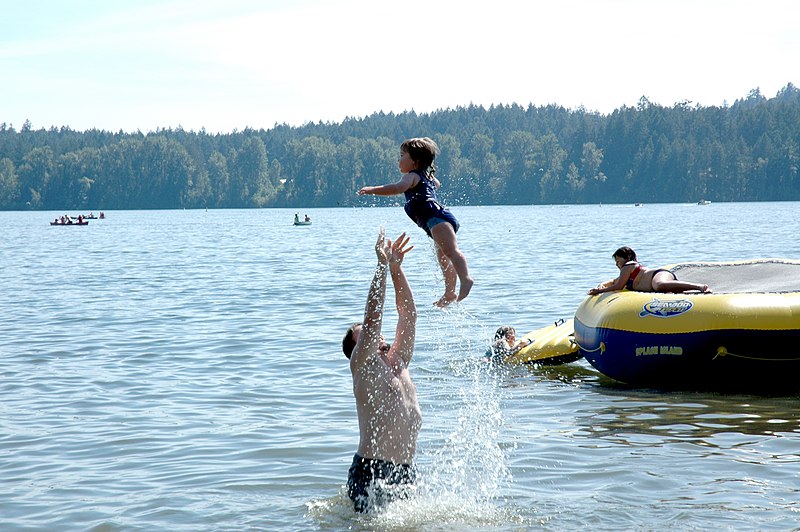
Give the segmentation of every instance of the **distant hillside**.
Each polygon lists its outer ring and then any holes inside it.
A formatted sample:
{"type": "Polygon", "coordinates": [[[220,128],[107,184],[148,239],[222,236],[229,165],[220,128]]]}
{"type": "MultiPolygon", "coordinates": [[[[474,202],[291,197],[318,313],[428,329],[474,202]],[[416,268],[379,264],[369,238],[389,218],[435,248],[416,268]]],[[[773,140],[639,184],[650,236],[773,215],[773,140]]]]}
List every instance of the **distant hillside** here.
{"type": "MultiPolygon", "coordinates": [[[[553,106],[468,106],[429,113],[376,114],[339,123],[321,123],[219,134],[169,129],[145,134],[91,130],[78,133],[66,127],[35,130],[27,121],[18,131],[7,123],[0,124],[0,210],[73,210],[178,208],[321,207],[362,205],[365,200],[355,195],[360,186],[397,180],[400,141],[408,137],[429,136],[438,141],[437,176],[442,182],[441,198],[448,204],[624,203],[649,202],[800,200],[800,91],[790,83],[773,98],[766,98],[756,89],[727,107],[699,107],[685,101],[666,108],[642,98],[636,107],[623,107],[607,115],[553,106]]],[[[391,204],[398,199],[369,196],[371,204],[391,204]]]]}

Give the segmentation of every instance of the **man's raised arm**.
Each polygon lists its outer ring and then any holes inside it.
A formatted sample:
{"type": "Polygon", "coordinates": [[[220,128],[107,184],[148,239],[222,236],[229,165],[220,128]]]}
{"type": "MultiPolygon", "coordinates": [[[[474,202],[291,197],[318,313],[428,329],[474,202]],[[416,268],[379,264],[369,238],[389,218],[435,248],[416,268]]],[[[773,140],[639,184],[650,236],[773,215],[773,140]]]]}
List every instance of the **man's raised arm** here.
{"type": "Polygon", "coordinates": [[[397,353],[407,367],[410,363],[414,349],[417,312],[412,291],[402,268],[403,257],[414,247],[407,247],[410,239],[403,233],[391,246],[390,250],[389,265],[395,292],[396,307],[398,312],[398,322],[393,346],[397,353]]]}
{"type": "Polygon", "coordinates": [[[380,342],[385,297],[388,256],[388,246],[385,240],[385,234],[382,227],[375,247],[378,260],[367,298],[361,331],[350,361],[351,370],[366,363],[370,355],[376,353],[380,342]]]}

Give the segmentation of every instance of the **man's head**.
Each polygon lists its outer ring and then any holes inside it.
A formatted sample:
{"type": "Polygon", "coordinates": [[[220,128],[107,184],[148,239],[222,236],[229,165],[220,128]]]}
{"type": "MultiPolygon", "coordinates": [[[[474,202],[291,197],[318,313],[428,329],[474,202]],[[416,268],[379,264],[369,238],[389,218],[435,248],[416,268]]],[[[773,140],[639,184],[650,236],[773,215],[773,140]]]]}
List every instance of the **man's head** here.
{"type": "MultiPolygon", "coordinates": [[[[359,322],[354,322],[348,329],[342,341],[342,348],[345,355],[350,360],[353,351],[359,339],[363,325],[359,322]]],[[[381,334],[378,349],[382,352],[387,352],[391,348],[391,344],[387,343],[381,334]]]]}
{"type": "Polygon", "coordinates": [[[361,327],[361,323],[355,322],[348,328],[342,342],[342,348],[345,355],[349,360],[353,350],[356,344],[360,333],[361,327]]]}

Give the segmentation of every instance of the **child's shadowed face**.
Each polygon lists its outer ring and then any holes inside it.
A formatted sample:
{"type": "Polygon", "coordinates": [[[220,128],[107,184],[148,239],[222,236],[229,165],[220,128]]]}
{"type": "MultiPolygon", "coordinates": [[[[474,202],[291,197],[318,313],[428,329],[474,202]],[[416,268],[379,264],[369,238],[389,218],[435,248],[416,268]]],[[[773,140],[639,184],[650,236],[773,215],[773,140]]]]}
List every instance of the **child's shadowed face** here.
{"type": "Polygon", "coordinates": [[[399,168],[401,173],[405,174],[410,172],[416,169],[417,165],[415,161],[411,157],[409,153],[401,150],[401,155],[398,161],[399,168]]]}

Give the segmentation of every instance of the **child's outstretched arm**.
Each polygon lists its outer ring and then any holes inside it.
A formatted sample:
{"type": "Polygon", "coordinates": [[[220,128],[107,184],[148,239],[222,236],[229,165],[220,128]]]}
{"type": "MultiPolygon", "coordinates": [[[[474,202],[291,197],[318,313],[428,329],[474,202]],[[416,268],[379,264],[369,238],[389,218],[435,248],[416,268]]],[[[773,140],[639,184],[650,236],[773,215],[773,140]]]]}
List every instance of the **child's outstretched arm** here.
{"type": "Polygon", "coordinates": [[[626,285],[631,273],[635,267],[633,264],[624,266],[620,271],[620,274],[617,278],[607,281],[588,291],[588,295],[595,295],[606,292],[621,290],[626,287],[626,285]]]}
{"type": "Polygon", "coordinates": [[[364,195],[368,194],[386,196],[401,194],[415,186],[419,178],[414,173],[407,173],[396,183],[374,186],[367,186],[363,187],[358,191],[358,195],[364,195]]]}

